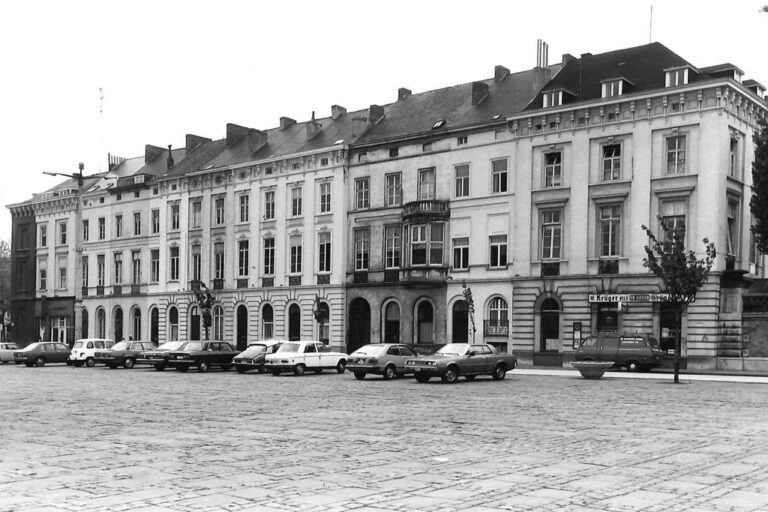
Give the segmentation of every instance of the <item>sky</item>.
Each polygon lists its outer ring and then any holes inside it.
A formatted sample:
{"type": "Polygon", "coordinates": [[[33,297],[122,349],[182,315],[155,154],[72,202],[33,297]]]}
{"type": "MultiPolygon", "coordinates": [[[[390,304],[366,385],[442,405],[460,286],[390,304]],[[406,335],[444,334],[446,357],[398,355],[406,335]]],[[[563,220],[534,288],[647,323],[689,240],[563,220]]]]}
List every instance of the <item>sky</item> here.
{"type": "Polygon", "coordinates": [[[331,105],[338,104],[350,111],[395,102],[399,86],[416,93],[492,77],[495,65],[503,65],[514,72],[535,67],[537,38],[549,43],[549,63],[559,62],[563,54],[600,53],[659,41],[697,67],[729,62],[741,68],[747,77],[768,85],[768,12],[759,12],[768,1],[740,0],[724,4],[710,0],[640,1],[567,0],[512,1],[400,0],[164,1],[26,0],[0,3],[0,145],[3,155],[0,176],[0,240],[11,239],[11,217],[7,205],[22,202],[62,181],[43,172],[74,173],[83,161],[86,175],[106,170],[108,153],[125,157],[142,156],[146,145],[183,147],[186,133],[217,139],[224,138],[227,122],[264,130],[278,126],[281,115],[305,122],[315,112],[318,118],[329,116],[331,105]]]}

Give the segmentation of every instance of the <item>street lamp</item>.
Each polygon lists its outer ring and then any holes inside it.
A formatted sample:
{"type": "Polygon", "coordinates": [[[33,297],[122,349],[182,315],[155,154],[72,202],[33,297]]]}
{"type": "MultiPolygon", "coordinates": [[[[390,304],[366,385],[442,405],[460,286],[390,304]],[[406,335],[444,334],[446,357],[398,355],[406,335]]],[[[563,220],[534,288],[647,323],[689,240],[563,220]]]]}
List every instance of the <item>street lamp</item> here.
{"type": "Polygon", "coordinates": [[[70,174],[66,173],[52,172],[48,172],[44,171],[43,174],[54,176],[60,176],[75,179],[77,183],[75,214],[75,242],[74,246],[75,256],[75,265],[73,283],[75,300],[74,307],[74,337],[73,342],[82,337],[82,302],[83,298],[82,287],[82,208],[81,202],[82,196],[84,163],[78,163],[79,172],[70,174]]]}

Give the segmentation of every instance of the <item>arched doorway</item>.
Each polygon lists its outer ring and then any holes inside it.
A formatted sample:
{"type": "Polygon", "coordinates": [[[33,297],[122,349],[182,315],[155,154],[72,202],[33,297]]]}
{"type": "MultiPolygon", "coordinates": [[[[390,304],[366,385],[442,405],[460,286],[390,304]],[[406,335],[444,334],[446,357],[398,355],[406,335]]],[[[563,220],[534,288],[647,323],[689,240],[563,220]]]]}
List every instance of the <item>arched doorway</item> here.
{"type": "Polygon", "coordinates": [[[540,346],[539,348],[540,352],[559,352],[559,316],[560,310],[559,303],[554,298],[546,298],[541,305],[541,327],[540,346]]]}
{"type": "Polygon", "coordinates": [[[434,311],[432,305],[429,301],[425,300],[419,303],[417,310],[417,344],[432,344],[434,341],[434,311]]]}
{"type": "Polygon", "coordinates": [[[81,338],[88,338],[89,321],[87,309],[83,308],[82,307],[81,328],[81,338]]]}
{"type": "Polygon", "coordinates": [[[367,301],[362,298],[355,298],[350,305],[349,336],[347,342],[347,350],[349,354],[358,348],[370,343],[370,328],[371,316],[370,307],[367,301]]]}
{"type": "Polygon", "coordinates": [[[135,340],[142,340],[141,321],[141,313],[139,309],[135,308],[132,314],[132,332],[131,337],[135,340]]]}
{"type": "Polygon", "coordinates": [[[243,304],[237,307],[236,316],[236,339],[237,349],[241,351],[245,350],[247,347],[247,309],[243,304]]]}
{"type": "Polygon", "coordinates": [[[106,317],[104,308],[99,308],[96,313],[97,323],[97,337],[102,339],[106,338],[106,317]]]}
{"type": "Polygon", "coordinates": [[[321,302],[317,307],[316,319],[318,323],[318,339],[327,345],[329,342],[330,320],[329,322],[330,312],[329,307],[327,303],[321,302]]]}
{"type": "Polygon", "coordinates": [[[267,340],[274,338],[274,314],[272,306],[269,304],[265,304],[262,309],[262,339],[267,340]]]}
{"type": "Polygon", "coordinates": [[[169,341],[179,341],[179,318],[178,309],[175,307],[170,307],[168,312],[169,332],[169,341]]]}
{"type": "Polygon", "coordinates": [[[452,325],[453,343],[469,343],[469,311],[468,302],[464,300],[460,300],[454,303],[452,313],[452,325]]]}
{"type": "Polygon", "coordinates": [[[150,341],[156,344],[159,342],[159,312],[158,308],[152,308],[150,315],[150,341]]]}
{"type": "Polygon", "coordinates": [[[400,343],[400,307],[396,302],[392,301],[386,305],[384,319],[384,343],[400,343]]]}
{"type": "Polygon", "coordinates": [[[114,311],[114,319],[113,323],[114,333],[114,337],[115,341],[119,341],[124,338],[123,333],[123,312],[120,307],[116,307],[114,311]]]}
{"type": "Polygon", "coordinates": [[[200,314],[198,306],[191,306],[189,315],[189,319],[188,340],[200,340],[201,329],[200,314]]]}
{"type": "Polygon", "coordinates": [[[300,340],[301,336],[301,312],[300,307],[296,304],[291,304],[288,311],[288,318],[289,322],[288,331],[289,340],[300,340]]]}

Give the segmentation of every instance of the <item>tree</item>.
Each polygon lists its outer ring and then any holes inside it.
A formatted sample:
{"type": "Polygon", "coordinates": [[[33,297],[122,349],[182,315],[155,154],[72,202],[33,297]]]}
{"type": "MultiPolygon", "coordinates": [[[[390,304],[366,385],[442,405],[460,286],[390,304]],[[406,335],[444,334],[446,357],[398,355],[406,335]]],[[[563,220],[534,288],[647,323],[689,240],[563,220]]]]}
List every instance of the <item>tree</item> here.
{"type": "Polygon", "coordinates": [[[650,270],[662,280],[664,291],[668,296],[666,300],[674,306],[677,329],[675,344],[674,382],[679,383],[679,375],[681,352],[681,332],[680,325],[683,312],[687,309],[689,303],[694,301],[697,293],[706,281],[716,256],[715,244],[704,237],[703,241],[706,255],[704,259],[697,259],[694,251],[685,249],[684,245],[685,233],[685,227],[673,227],[659,216],[660,225],[664,233],[663,240],[658,240],[648,227],[643,224],[642,228],[648,236],[649,244],[644,247],[647,256],[643,259],[643,265],[650,270]]]}
{"type": "Polygon", "coordinates": [[[758,249],[764,253],[768,253],[768,121],[764,119],[758,119],[758,128],[754,131],[753,139],[755,150],[755,156],[752,166],[752,196],[750,200],[750,209],[755,222],[752,228],[758,249]]]}

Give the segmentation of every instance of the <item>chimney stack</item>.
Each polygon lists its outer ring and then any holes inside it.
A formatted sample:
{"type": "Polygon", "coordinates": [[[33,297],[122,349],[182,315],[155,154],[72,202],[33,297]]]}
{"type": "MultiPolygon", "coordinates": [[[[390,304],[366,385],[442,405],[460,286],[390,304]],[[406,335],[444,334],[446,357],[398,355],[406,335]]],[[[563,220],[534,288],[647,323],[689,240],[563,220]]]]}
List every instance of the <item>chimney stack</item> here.
{"type": "Polygon", "coordinates": [[[286,117],[280,117],[280,129],[282,130],[287,129],[287,128],[296,124],[296,120],[286,117]]]}
{"type": "Polygon", "coordinates": [[[365,131],[368,126],[368,118],[364,116],[359,116],[352,119],[352,124],[353,134],[357,136],[362,135],[365,131]]]}
{"type": "Polygon", "coordinates": [[[196,148],[202,144],[207,142],[211,142],[211,139],[191,134],[186,134],[185,147],[185,152],[188,153],[192,151],[196,148]]]}
{"type": "Polygon", "coordinates": [[[487,83],[480,81],[472,83],[472,105],[478,105],[484,101],[489,95],[489,87],[487,83]]]}
{"type": "Polygon", "coordinates": [[[322,124],[315,121],[315,113],[313,110],[311,120],[307,122],[306,127],[306,134],[307,140],[310,140],[316,136],[322,129],[322,124]]]}
{"type": "Polygon", "coordinates": [[[369,110],[369,120],[372,125],[377,123],[384,118],[384,109],[382,106],[374,105],[370,105],[369,110]]]}
{"type": "Polygon", "coordinates": [[[167,165],[167,169],[168,169],[172,168],[174,164],[174,160],[172,156],[172,145],[168,145],[168,156],[166,160],[167,165]]]}
{"type": "Polygon", "coordinates": [[[152,162],[164,153],[166,149],[151,145],[145,145],[145,164],[148,164],[152,162]]]}
{"type": "Polygon", "coordinates": [[[335,120],[339,118],[345,114],[347,112],[345,108],[338,105],[334,105],[331,107],[332,115],[332,119],[335,120]]]}
{"type": "Polygon", "coordinates": [[[548,44],[541,39],[537,39],[537,53],[536,68],[548,67],[548,44]]]}
{"type": "Polygon", "coordinates": [[[568,53],[566,53],[562,55],[562,64],[564,65],[573,60],[576,60],[576,57],[568,53]]]}
{"type": "Polygon", "coordinates": [[[510,73],[509,69],[505,67],[500,65],[495,65],[494,78],[495,82],[500,82],[504,80],[510,73]]]}
{"type": "Polygon", "coordinates": [[[125,159],[125,158],[114,155],[108,153],[108,171],[112,170],[126,160],[125,159]]]}
{"type": "Polygon", "coordinates": [[[402,87],[398,89],[398,101],[404,100],[411,96],[413,92],[409,89],[402,87]]]}

